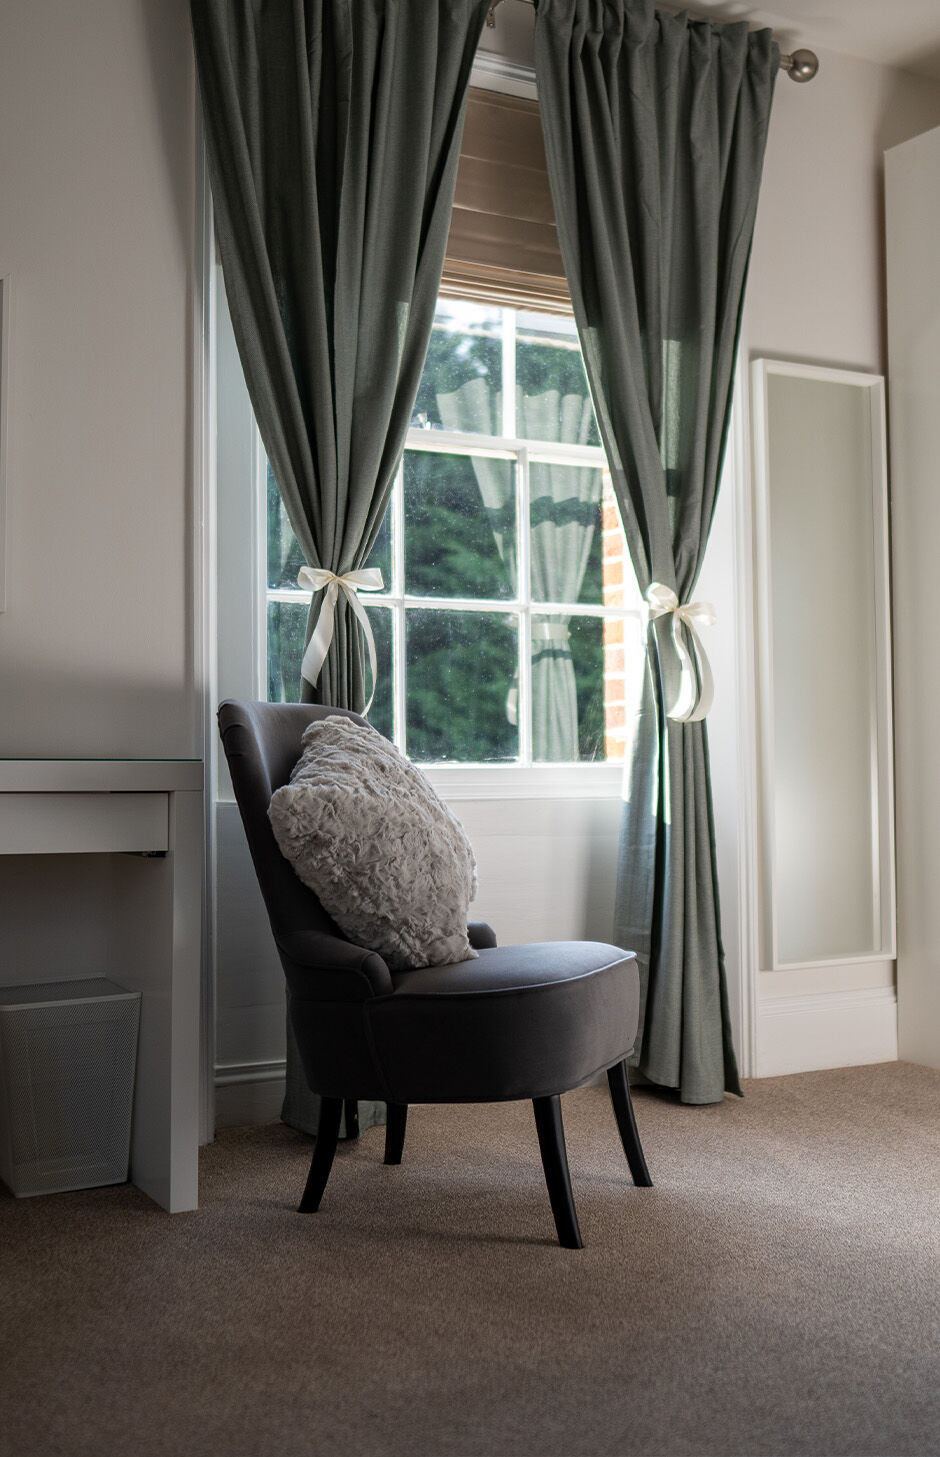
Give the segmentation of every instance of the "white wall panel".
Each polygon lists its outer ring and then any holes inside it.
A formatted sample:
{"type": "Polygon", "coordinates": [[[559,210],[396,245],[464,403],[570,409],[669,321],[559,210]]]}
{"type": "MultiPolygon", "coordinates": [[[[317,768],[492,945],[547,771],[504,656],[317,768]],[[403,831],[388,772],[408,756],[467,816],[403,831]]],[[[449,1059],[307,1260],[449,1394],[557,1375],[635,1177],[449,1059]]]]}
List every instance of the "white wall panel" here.
{"type": "Polygon", "coordinates": [[[218,900],[216,954],[218,991],[216,1063],[222,1066],[283,1060],[285,1037],[285,983],[236,804],[225,800],[217,805],[217,892],[218,900]]]}
{"type": "Polygon", "coordinates": [[[937,262],[940,240],[940,129],[936,129],[887,155],[888,291],[890,359],[889,395],[891,432],[893,585],[895,633],[895,699],[897,762],[898,906],[898,1000],[900,1056],[940,1068],[940,776],[938,772],[937,725],[940,720],[940,655],[933,598],[940,559],[940,291],[937,262]]]}
{"type": "Polygon", "coordinates": [[[545,800],[453,802],[451,807],[466,829],[477,856],[479,889],[470,915],[491,922],[501,944],[543,940],[580,939],[611,941],[621,801],[617,800],[545,800]]]}
{"type": "Polygon", "coordinates": [[[9,344],[11,391],[7,421],[7,610],[0,618],[0,754],[127,757],[192,754],[196,738],[193,676],[192,535],[189,498],[190,320],[193,279],[194,73],[188,6],[180,0],[6,0],[0,9],[0,270],[13,278],[14,312],[9,344]]]}

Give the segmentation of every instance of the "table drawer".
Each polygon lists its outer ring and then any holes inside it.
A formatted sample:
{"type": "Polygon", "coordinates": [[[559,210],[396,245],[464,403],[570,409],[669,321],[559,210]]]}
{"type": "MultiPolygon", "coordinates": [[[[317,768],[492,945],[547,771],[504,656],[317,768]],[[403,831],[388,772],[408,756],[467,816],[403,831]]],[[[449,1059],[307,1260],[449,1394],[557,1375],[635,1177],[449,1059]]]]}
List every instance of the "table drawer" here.
{"type": "Polygon", "coordinates": [[[164,851],[168,850],[168,795],[161,793],[72,793],[68,792],[22,793],[0,793],[0,854],[54,854],[164,851]]]}

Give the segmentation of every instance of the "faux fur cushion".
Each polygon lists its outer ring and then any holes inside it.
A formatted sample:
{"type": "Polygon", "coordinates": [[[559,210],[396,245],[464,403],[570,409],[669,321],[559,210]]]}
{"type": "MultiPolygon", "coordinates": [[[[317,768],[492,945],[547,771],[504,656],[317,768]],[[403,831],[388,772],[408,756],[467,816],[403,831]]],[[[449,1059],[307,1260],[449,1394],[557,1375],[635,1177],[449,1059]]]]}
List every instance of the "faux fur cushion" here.
{"type": "Polygon", "coordinates": [[[379,952],[393,971],[453,963],[477,957],[467,938],[467,910],[476,890],[476,869],[472,849],[462,827],[421,772],[378,732],[335,714],[310,724],[303,735],[303,754],[292,771],[290,783],[274,792],[268,814],[277,843],[301,880],[315,892],[325,910],[353,943],[379,952]]]}

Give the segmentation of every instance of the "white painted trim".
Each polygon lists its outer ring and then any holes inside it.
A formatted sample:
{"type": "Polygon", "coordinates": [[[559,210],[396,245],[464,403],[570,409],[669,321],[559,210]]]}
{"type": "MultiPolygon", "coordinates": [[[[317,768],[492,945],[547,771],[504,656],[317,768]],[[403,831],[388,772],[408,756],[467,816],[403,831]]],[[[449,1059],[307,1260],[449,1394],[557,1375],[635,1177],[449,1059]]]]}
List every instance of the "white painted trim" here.
{"type": "Polygon", "coordinates": [[[821,970],[825,968],[874,964],[892,963],[895,958],[894,948],[888,950],[857,954],[847,954],[843,956],[834,956],[819,960],[797,961],[779,961],[775,965],[761,969],[769,974],[810,970],[821,970]]]}
{"type": "Polygon", "coordinates": [[[758,906],[757,759],[757,672],[755,628],[753,485],[751,467],[749,382],[746,314],[740,336],[732,415],[731,458],[734,513],[735,614],[738,758],[738,870],[737,903],[739,960],[738,985],[741,1023],[737,1051],[741,1076],[752,1077],[757,1064],[757,978],[759,963],[758,906]]]}
{"type": "MultiPolygon", "coordinates": [[[[250,550],[253,569],[249,588],[251,600],[251,619],[254,638],[251,654],[253,679],[252,696],[261,702],[268,699],[268,603],[276,598],[267,589],[268,574],[267,509],[267,457],[259,430],[255,423],[252,468],[252,500],[250,550]]],[[[297,595],[309,606],[309,594],[297,595]]]]}
{"type": "MultiPolygon", "coordinates": [[[[516,472],[516,526],[518,591],[523,605],[522,613],[518,620],[519,644],[517,687],[517,716],[519,753],[523,765],[531,766],[533,753],[532,656],[531,548],[530,477],[530,454],[524,446],[518,453],[516,472]]],[[[601,528],[601,549],[603,552],[603,534],[601,528]]]]}
{"type": "Polygon", "coordinates": [[[195,710],[195,739],[203,756],[205,768],[203,808],[204,841],[200,994],[200,1141],[205,1144],[213,1138],[215,1121],[214,1059],[215,1055],[215,900],[213,878],[216,861],[216,828],[212,800],[217,773],[217,738],[215,720],[217,675],[216,488],[216,405],[214,225],[201,109],[197,96],[195,112],[195,251],[192,320],[192,509],[193,663],[195,710]]]}
{"type": "Polygon", "coordinates": [[[554,463],[562,461],[607,470],[607,462],[602,448],[559,442],[543,441],[511,436],[498,436],[412,427],[406,438],[405,450],[418,450],[441,453],[452,453],[512,459],[522,450],[527,450],[532,461],[554,463]]]}
{"type": "Polygon", "coordinates": [[[478,50],[472,67],[470,84],[475,88],[537,100],[538,95],[534,69],[490,52],[478,50]]]}
{"type": "Polygon", "coordinates": [[[502,432],[505,437],[514,438],[516,430],[516,309],[505,305],[502,310],[501,346],[502,406],[502,432]]]}
{"type": "Polygon", "coordinates": [[[215,1086],[219,1087],[271,1081],[284,1078],[286,1074],[286,1059],[280,1059],[252,1061],[245,1063],[215,1064],[215,1086]]]}
{"type": "MultiPolygon", "coordinates": [[[[377,607],[401,603],[407,608],[446,610],[505,615],[528,609],[534,616],[563,615],[570,617],[587,616],[618,619],[631,618],[642,621],[645,615],[639,608],[607,606],[603,604],[545,602],[528,597],[484,600],[473,599],[400,595],[393,590],[381,593],[370,593],[365,605],[377,607]]],[[[267,602],[283,602],[309,606],[310,594],[301,589],[289,588],[266,589],[267,602]]]]}
{"type": "Polygon", "coordinates": [[[755,524],[757,575],[757,618],[760,790],[760,967],[765,971],[892,960],[896,954],[896,915],[891,644],[890,630],[889,532],[884,378],[880,375],[762,358],[752,362],[755,524]],[[771,584],[769,419],[768,380],[772,374],[868,388],[870,400],[871,442],[871,494],[874,561],[875,689],[871,728],[876,784],[873,835],[873,878],[881,944],[871,951],[797,962],[783,961],[779,954],[775,897],[774,848],[774,693],[771,584]]]}
{"type": "Polygon", "coordinates": [[[875,738],[873,752],[880,767],[877,777],[879,798],[878,807],[880,847],[886,852],[884,865],[873,864],[873,875],[880,877],[880,909],[885,955],[892,959],[897,957],[897,912],[892,633],[890,512],[888,461],[886,391],[884,377],[874,376],[872,388],[872,470],[875,481],[873,536],[875,583],[876,683],[875,738]]]}
{"type": "Polygon", "coordinates": [[[222,1065],[216,1071],[216,1128],[255,1125],[275,1121],[279,1118],[284,1095],[286,1076],[285,1063],[283,1059],[257,1063],[222,1065]]]}
{"type": "Polygon", "coordinates": [[[753,451],[752,492],[755,576],[754,605],[755,622],[756,688],[755,749],[758,786],[757,833],[754,862],[757,873],[757,969],[770,969],[773,962],[773,944],[772,921],[773,874],[769,848],[774,834],[768,808],[772,803],[774,787],[772,772],[774,737],[772,712],[773,678],[771,650],[770,554],[769,494],[765,484],[769,477],[769,441],[766,426],[767,406],[765,377],[760,368],[760,361],[752,361],[750,375],[753,398],[751,411],[753,451]]]}
{"type": "Polygon", "coordinates": [[[764,998],[759,1005],[756,1077],[768,1077],[832,1068],[897,1061],[897,1000],[894,988],[872,988],[853,991],[764,998]]]}
{"type": "MultiPolygon", "coordinates": [[[[393,740],[407,753],[406,647],[404,600],[400,599],[393,607],[392,668],[393,712],[393,740]]],[[[400,461],[393,486],[391,504],[392,588],[398,591],[405,581],[403,465],[400,461]]]]}
{"type": "Polygon", "coordinates": [[[12,276],[8,274],[0,278],[0,614],[6,610],[7,561],[8,557],[7,535],[9,516],[7,508],[7,474],[9,421],[11,417],[10,404],[11,379],[10,368],[11,353],[10,344],[12,312],[12,276]]]}

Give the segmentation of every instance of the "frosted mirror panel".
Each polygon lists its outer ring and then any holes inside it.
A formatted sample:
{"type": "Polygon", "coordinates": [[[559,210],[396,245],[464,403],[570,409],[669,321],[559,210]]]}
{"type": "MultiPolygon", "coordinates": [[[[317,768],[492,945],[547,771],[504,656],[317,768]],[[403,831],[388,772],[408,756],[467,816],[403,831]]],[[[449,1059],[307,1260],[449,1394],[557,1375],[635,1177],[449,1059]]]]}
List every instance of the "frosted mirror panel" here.
{"type": "Polygon", "coordinates": [[[875,548],[873,506],[871,392],[864,386],[769,372],[767,377],[768,509],[773,752],[772,772],[774,901],[777,963],[808,962],[875,953],[880,947],[877,745],[877,654],[875,612],[875,548]]]}

